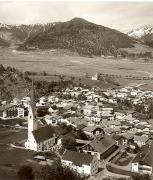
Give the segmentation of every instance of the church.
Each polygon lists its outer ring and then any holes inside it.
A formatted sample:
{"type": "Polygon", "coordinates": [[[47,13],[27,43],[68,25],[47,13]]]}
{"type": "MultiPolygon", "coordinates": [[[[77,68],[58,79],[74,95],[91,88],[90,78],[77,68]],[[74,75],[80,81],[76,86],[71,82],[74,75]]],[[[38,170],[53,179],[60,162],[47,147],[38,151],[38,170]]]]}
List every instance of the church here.
{"type": "Polygon", "coordinates": [[[32,150],[35,151],[48,151],[52,149],[52,148],[55,144],[55,133],[53,127],[52,127],[49,125],[44,127],[38,128],[38,121],[36,115],[37,111],[36,110],[34,94],[34,84],[32,80],[32,86],[31,99],[30,103],[28,107],[28,138],[25,144],[26,149],[32,150]]]}

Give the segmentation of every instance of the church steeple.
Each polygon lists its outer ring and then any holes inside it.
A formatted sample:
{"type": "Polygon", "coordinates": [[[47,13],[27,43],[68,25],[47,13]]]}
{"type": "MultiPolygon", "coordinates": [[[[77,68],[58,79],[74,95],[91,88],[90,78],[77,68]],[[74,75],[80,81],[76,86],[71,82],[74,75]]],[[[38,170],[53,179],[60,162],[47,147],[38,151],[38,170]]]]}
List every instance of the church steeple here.
{"type": "Polygon", "coordinates": [[[31,108],[33,112],[34,117],[36,118],[36,111],[35,98],[34,84],[34,81],[32,77],[32,85],[31,94],[31,98],[30,105],[31,103],[31,108]]]}
{"type": "Polygon", "coordinates": [[[34,82],[32,77],[32,82],[31,95],[31,99],[28,110],[29,110],[28,117],[28,137],[31,135],[32,131],[36,130],[37,129],[37,125],[36,112],[35,98],[34,87],[34,82]]]}

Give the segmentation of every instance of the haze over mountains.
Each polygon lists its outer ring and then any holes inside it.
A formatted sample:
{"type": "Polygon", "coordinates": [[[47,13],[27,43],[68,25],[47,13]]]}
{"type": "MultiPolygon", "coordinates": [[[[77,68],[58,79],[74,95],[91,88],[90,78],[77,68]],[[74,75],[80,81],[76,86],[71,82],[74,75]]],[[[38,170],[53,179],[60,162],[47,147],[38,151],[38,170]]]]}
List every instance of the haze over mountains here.
{"type": "MultiPolygon", "coordinates": [[[[131,34],[125,34],[113,29],[99,25],[93,23],[81,18],[75,18],[71,20],[66,22],[60,22],[44,24],[24,25],[12,25],[0,24],[0,46],[6,46],[15,47],[19,50],[24,50],[47,49],[67,49],[71,51],[77,52],[80,56],[88,56],[97,55],[95,56],[104,55],[115,55],[120,53],[120,48],[131,48],[135,46],[136,43],[140,45],[146,43],[146,41],[143,42],[139,37],[137,40],[132,31],[131,34]]],[[[144,38],[147,39],[147,37],[144,38]]]]}

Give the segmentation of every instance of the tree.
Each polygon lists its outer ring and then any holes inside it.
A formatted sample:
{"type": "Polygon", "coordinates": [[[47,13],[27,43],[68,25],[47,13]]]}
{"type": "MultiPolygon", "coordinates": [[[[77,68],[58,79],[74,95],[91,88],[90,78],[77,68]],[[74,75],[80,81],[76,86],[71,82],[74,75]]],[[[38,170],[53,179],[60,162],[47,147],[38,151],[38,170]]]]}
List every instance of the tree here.
{"type": "Polygon", "coordinates": [[[69,149],[70,150],[75,149],[76,143],[76,142],[75,138],[67,136],[64,136],[62,139],[62,145],[65,149],[69,149]]]}
{"type": "Polygon", "coordinates": [[[19,170],[17,174],[17,177],[21,180],[33,180],[34,179],[34,175],[33,170],[30,166],[26,165],[22,166],[19,170]]]}
{"type": "Polygon", "coordinates": [[[87,97],[83,94],[82,93],[78,95],[77,99],[80,100],[87,100],[87,97]]]}
{"type": "Polygon", "coordinates": [[[153,102],[151,102],[148,109],[148,116],[149,118],[153,118],[153,102]]]}
{"type": "Polygon", "coordinates": [[[47,180],[80,180],[82,179],[79,174],[75,171],[74,171],[68,167],[65,166],[63,167],[60,162],[54,162],[52,166],[44,166],[38,171],[36,175],[36,179],[47,180]]]}

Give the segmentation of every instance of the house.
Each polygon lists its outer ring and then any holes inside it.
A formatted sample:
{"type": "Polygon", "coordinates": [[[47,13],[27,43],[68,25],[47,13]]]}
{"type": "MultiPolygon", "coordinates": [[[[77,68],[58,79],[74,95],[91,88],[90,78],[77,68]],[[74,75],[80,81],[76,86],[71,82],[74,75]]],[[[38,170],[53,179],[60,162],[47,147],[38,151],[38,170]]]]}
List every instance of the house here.
{"type": "Polygon", "coordinates": [[[94,80],[98,80],[98,75],[97,72],[94,76],[93,75],[91,79],[94,80]]]}
{"type": "Polygon", "coordinates": [[[17,118],[24,117],[24,108],[22,106],[18,106],[9,104],[7,104],[3,106],[0,106],[0,118],[5,119],[13,118],[17,118]]]}
{"type": "Polygon", "coordinates": [[[74,127],[78,127],[76,126],[83,124],[86,126],[88,125],[88,123],[86,119],[82,118],[75,117],[71,117],[67,119],[68,123],[66,124],[71,125],[74,127]]]}
{"type": "Polygon", "coordinates": [[[99,135],[100,134],[104,134],[104,130],[102,128],[94,126],[88,126],[82,129],[84,133],[90,137],[94,138],[94,137],[99,135]]]}
{"type": "Polygon", "coordinates": [[[48,102],[53,103],[58,103],[59,102],[59,98],[54,96],[49,96],[48,98],[48,102]]]}
{"type": "Polygon", "coordinates": [[[118,134],[113,134],[112,138],[117,142],[115,143],[119,146],[120,145],[122,145],[122,136],[118,134]]]}
{"type": "Polygon", "coordinates": [[[27,108],[29,105],[30,101],[30,97],[25,97],[21,99],[21,101],[24,107],[27,108]]]}
{"type": "Polygon", "coordinates": [[[55,115],[46,115],[45,118],[46,123],[49,125],[53,125],[53,126],[57,125],[60,120],[59,121],[59,116],[55,115]]]}
{"type": "Polygon", "coordinates": [[[43,106],[44,104],[45,106],[48,101],[48,98],[45,96],[41,97],[40,96],[39,103],[39,104],[43,106]]]}
{"type": "Polygon", "coordinates": [[[120,133],[121,131],[120,127],[112,127],[114,128],[110,127],[106,127],[108,128],[104,128],[104,132],[109,135],[116,134],[120,133]]]}
{"type": "Polygon", "coordinates": [[[132,143],[133,141],[134,135],[131,133],[124,133],[120,134],[121,136],[122,141],[122,145],[128,145],[132,143]]]}
{"type": "Polygon", "coordinates": [[[91,105],[86,104],[88,105],[86,105],[83,107],[83,111],[84,115],[90,117],[92,114],[92,109],[95,107],[91,105]]]}
{"type": "Polygon", "coordinates": [[[136,143],[139,147],[143,147],[142,146],[147,144],[145,143],[149,140],[148,136],[143,136],[145,135],[140,136],[138,135],[134,135],[134,143],[136,143]]]}
{"type": "Polygon", "coordinates": [[[153,158],[152,154],[153,150],[153,143],[151,143],[151,145],[147,147],[148,146],[144,146],[142,150],[142,151],[139,152],[133,160],[131,164],[131,170],[134,172],[139,173],[150,174],[150,175],[152,174],[153,164],[153,158]]]}
{"type": "Polygon", "coordinates": [[[100,160],[105,159],[115,151],[118,147],[116,146],[116,142],[111,136],[104,134],[106,135],[100,135],[93,140],[88,144],[85,145],[80,148],[80,151],[93,155],[96,155],[99,161],[100,160]]]}
{"type": "Polygon", "coordinates": [[[14,98],[11,104],[14,105],[21,105],[22,104],[20,99],[16,98],[14,98]]]}
{"type": "Polygon", "coordinates": [[[93,116],[92,117],[91,115],[90,120],[98,124],[100,123],[101,119],[101,117],[99,117],[96,115],[93,116]]]}
{"type": "Polygon", "coordinates": [[[98,160],[96,156],[93,156],[89,154],[79,153],[81,152],[70,151],[68,150],[63,154],[62,159],[62,164],[71,168],[81,174],[88,175],[95,175],[98,171],[98,160]]]}
{"type": "Polygon", "coordinates": [[[101,110],[101,115],[103,119],[113,120],[114,119],[113,112],[114,114],[113,109],[114,108],[111,108],[103,107],[101,110]]]}

